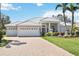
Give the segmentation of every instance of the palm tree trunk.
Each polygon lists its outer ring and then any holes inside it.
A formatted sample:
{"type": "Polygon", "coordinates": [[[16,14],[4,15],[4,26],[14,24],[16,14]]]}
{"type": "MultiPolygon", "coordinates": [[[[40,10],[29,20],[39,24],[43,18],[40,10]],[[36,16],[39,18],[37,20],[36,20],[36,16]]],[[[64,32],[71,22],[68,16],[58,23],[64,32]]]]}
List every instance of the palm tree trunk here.
{"type": "Polygon", "coordinates": [[[73,37],[73,31],[74,19],[74,11],[72,11],[72,21],[71,30],[71,34],[73,37]]]}
{"type": "Polygon", "coordinates": [[[64,21],[65,27],[65,36],[67,36],[67,28],[65,16],[65,13],[63,12],[64,21]]]}

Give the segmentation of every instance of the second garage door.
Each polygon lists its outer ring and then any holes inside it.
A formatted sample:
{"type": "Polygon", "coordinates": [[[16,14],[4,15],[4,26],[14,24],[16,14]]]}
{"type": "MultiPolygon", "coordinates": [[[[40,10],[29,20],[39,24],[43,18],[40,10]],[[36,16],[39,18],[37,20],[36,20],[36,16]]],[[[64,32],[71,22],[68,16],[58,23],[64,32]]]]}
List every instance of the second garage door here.
{"type": "Polygon", "coordinates": [[[39,27],[35,27],[37,26],[33,27],[35,26],[31,27],[33,26],[29,27],[20,27],[18,31],[17,36],[40,36],[41,34],[40,35],[40,31],[39,27]]]}

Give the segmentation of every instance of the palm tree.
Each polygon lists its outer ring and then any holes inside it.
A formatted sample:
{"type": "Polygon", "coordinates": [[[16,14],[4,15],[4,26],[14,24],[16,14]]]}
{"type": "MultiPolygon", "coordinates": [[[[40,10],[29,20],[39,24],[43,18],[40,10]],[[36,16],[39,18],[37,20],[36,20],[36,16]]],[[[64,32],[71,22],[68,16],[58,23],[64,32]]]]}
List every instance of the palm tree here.
{"type": "Polygon", "coordinates": [[[63,16],[65,27],[65,35],[67,35],[67,28],[65,15],[67,5],[69,4],[66,3],[60,3],[62,4],[58,4],[55,9],[57,10],[60,6],[62,9],[63,16]]]}
{"type": "Polygon", "coordinates": [[[68,9],[72,14],[72,21],[71,30],[71,34],[73,37],[74,30],[73,32],[74,20],[74,12],[79,9],[79,7],[78,6],[73,4],[74,3],[69,3],[71,4],[67,7],[67,11],[68,9]]]}

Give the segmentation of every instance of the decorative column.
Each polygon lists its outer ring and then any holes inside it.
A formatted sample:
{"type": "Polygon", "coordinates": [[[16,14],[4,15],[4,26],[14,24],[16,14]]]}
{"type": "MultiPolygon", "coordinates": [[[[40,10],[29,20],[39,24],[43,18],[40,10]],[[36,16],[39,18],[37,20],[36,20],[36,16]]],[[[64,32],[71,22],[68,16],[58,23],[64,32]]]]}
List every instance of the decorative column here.
{"type": "Polygon", "coordinates": [[[50,22],[49,24],[49,33],[50,31],[50,22]]]}
{"type": "Polygon", "coordinates": [[[46,34],[47,32],[47,25],[46,23],[45,28],[46,34]]]}
{"type": "Polygon", "coordinates": [[[57,26],[58,24],[57,28],[58,26],[58,32],[61,32],[60,24],[58,22],[57,26]]]}

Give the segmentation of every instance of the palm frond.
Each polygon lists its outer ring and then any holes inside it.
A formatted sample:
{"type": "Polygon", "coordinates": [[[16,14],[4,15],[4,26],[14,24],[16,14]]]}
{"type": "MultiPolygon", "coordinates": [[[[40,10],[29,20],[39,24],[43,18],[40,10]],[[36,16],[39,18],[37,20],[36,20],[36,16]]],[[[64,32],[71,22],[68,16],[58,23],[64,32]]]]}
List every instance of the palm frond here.
{"type": "Polygon", "coordinates": [[[56,11],[58,7],[62,7],[62,5],[60,4],[58,4],[55,9],[56,11]]]}
{"type": "Polygon", "coordinates": [[[75,6],[74,9],[74,11],[78,10],[79,8],[78,6],[75,6]]]}
{"type": "Polygon", "coordinates": [[[71,8],[67,7],[66,6],[66,10],[72,11],[71,10],[71,8]]]}
{"type": "Polygon", "coordinates": [[[68,3],[63,3],[64,5],[68,5],[68,3]]]}
{"type": "Polygon", "coordinates": [[[76,5],[79,5],[79,3],[76,3],[76,5]]]}

